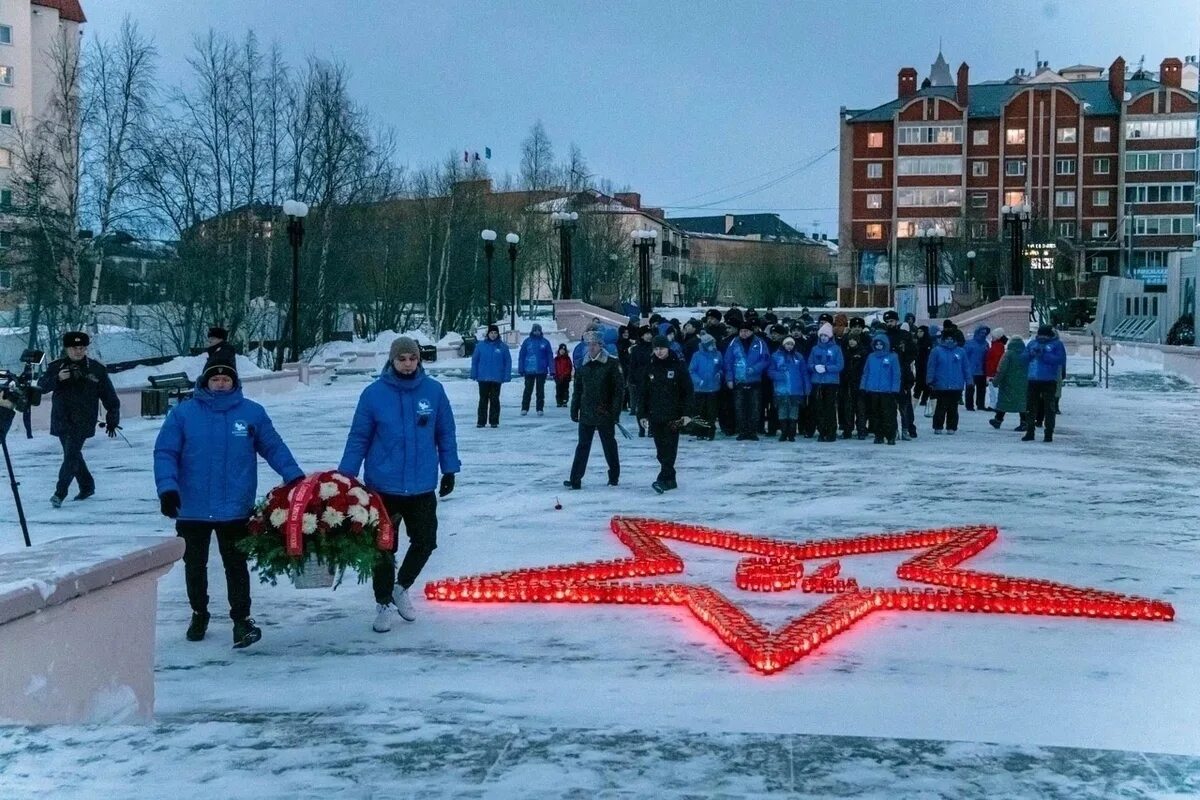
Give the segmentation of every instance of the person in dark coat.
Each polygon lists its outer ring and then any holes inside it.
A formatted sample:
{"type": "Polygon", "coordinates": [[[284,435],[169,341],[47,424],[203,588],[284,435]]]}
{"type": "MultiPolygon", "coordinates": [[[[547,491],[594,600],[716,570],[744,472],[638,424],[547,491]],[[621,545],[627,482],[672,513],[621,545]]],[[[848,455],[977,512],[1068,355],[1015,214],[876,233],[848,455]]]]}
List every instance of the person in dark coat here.
{"type": "Polygon", "coordinates": [[[412,623],[417,617],[408,592],[437,546],[437,501],[453,492],[461,463],[457,455],[456,429],[452,408],[441,383],[427,376],[421,366],[419,346],[415,340],[403,335],[392,342],[388,361],[379,378],[361,392],[337,472],[357,478],[361,466],[365,487],[379,494],[397,533],[402,523],[410,543],[398,571],[394,563],[400,537],[394,537],[392,551],[379,552],[371,575],[377,612],[371,629],[379,633],[389,632],[394,615],[412,623]]]}
{"type": "Polygon", "coordinates": [[[641,412],[638,425],[652,436],[655,444],[656,456],[661,469],[651,487],[659,494],[677,488],[675,464],[681,429],[691,423],[693,399],[692,381],[687,369],[670,346],[669,338],[659,335],[652,340],[653,358],[647,372],[639,405],[641,412]]]}
{"type": "Polygon", "coordinates": [[[923,407],[927,405],[930,392],[927,380],[927,371],[928,357],[935,343],[928,325],[922,325],[917,327],[914,338],[916,348],[914,393],[919,405],[923,407]]]}
{"type": "Polygon", "coordinates": [[[207,338],[207,346],[205,350],[209,359],[215,358],[230,363],[236,364],[236,352],[233,346],[227,342],[228,332],[224,327],[214,326],[208,329],[207,338]]]}
{"type": "Polygon", "coordinates": [[[524,388],[521,407],[521,416],[527,415],[530,408],[530,404],[536,389],[536,412],[538,416],[543,416],[545,396],[545,379],[552,371],[553,352],[550,344],[543,334],[541,325],[535,322],[531,327],[531,333],[522,344],[518,356],[518,374],[524,378],[524,388]]]}
{"type": "Polygon", "coordinates": [[[1019,336],[1008,339],[1005,355],[1001,358],[992,380],[997,389],[997,398],[994,418],[988,422],[995,429],[1000,429],[1006,414],[1014,412],[1019,414],[1020,422],[1019,431],[1027,430],[1028,368],[1024,342],[1019,336]]]}
{"type": "Polygon", "coordinates": [[[235,648],[244,648],[261,639],[261,631],[251,617],[250,579],[246,556],[236,544],[248,535],[247,522],[253,510],[257,486],[257,456],[262,456],[287,484],[300,480],[304,475],[262,406],[243,397],[234,362],[212,357],[207,362],[193,397],[175,407],[163,423],[154,446],[154,478],[162,515],[176,520],[177,535],[185,540],[184,571],[189,603],[193,613],[185,638],[192,642],[204,639],[208,625],[208,560],[211,538],[215,533],[225,572],[235,648]]]}
{"type": "Polygon", "coordinates": [[[587,354],[582,365],[576,368],[571,408],[571,420],[579,424],[577,445],[569,479],[563,482],[565,487],[580,490],[594,435],[599,434],[608,469],[608,486],[618,486],[620,471],[619,454],[614,431],[620,415],[620,404],[624,385],[616,359],[608,354],[598,333],[594,332],[585,335],[587,354]]]}
{"type": "MultiPolygon", "coordinates": [[[[637,405],[642,395],[642,389],[647,371],[653,356],[652,351],[653,328],[648,325],[638,329],[638,341],[630,348],[628,373],[626,377],[626,391],[628,391],[630,411],[635,417],[640,417],[641,411],[637,405]]],[[[644,437],[645,431],[639,429],[639,436],[644,437]]]]}
{"type": "Polygon", "coordinates": [[[52,362],[37,383],[42,392],[52,393],[51,434],[60,439],[63,456],[54,493],[50,499],[51,505],[57,509],[66,497],[73,480],[79,490],[74,500],[83,500],[95,495],[96,485],[82,454],[83,444],[97,432],[98,405],[102,404],[105,410],[104,428],[110,438],[116,437],[120,419],[119,400],[103,364],[87,356],[90,337],[84,332],[73,331],[62,335],[65,356],[52,362]]]}
{"type": "Polygon", "coordinates": [[[892,350],[899,358],[901,369],[901,384],[900,395],[897,399],[900,422],[901,439],[906,440],[917,437],[912,401],[912,390],[915,380],[913,365],[916,357],[916,345],[910,332],[901,326],[898,313],[892,309],[884,314],[885,328],[892,350]]]}
{"type": "Polygon", "coordinates": [[[477,427],[483,428],[486,422],[493,428],[498,427],[500,412],[500,393],[501,385],[510,381],[512,369],[511,354],[507,344],[500,340],[498,325],[490,324],[487,329],[486,338],[477,344],[472,355],[470,379],[478,382],[479,392],[479,400],[477,410],[477,427]]]}
{"type": "Polygon", "coordinates": [[[845,364],[839,389],[839,415],[841,423],[842,437],[846,440],[856,433],[859,440],[866,439],[868,413],[865,398],[860,387],[863,367],[871,351],[870,338],[864,330],[865,322],[861,317],[853,317],[849,323],[849,328],[839,342],[842,348],[845,364]]]}
{"type": "Polygon", "coordinates": [[[988,336],[990,332],[990,327],[986,325],[978,325],[973,333],[972,339],[964,345],[964,351],[967,357],[972,376],[972,380],[965,392],[965,406],[967,411],[974,411],[977,406],[979,410],[986,410],[986,361],[989,348],[988,336]]]}
{"type": "Polygon", "coordinates": [[[554,375],[556,390],[556,407],[567,407],[569,402],[570,389],[573,371],[573,363],[566,344],[560,344],[554,360],[554,375]]]}
{"type": "Polygon", "coordinates": [[[699,350],[700,343],[699,338],[700,325],[698,321],[694,319],[690,319],[682,326],[682,335],[680,341],[683,351],[683,362],[689,365],[693,355],[699,350]]]}

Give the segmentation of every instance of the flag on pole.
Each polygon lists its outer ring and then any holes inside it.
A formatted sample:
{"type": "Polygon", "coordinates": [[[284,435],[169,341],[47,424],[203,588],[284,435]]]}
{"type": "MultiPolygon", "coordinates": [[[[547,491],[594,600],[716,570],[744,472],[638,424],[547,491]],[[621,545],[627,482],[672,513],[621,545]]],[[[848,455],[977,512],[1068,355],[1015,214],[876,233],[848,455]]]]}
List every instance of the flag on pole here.
{"type": "Polygon", "coordinates": [[[490,147],[485,147],[485,158],[489,160],[491,159],[492,153],[490,147]]]}

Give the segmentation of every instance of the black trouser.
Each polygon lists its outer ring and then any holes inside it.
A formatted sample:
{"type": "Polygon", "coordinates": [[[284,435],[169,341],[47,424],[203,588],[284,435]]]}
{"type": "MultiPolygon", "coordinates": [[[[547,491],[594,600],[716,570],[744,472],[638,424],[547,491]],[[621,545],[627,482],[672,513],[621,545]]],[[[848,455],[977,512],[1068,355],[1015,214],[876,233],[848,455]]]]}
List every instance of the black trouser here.
{"type": "Polygon", "coordinates": [[[865,434],[868,420],[866,393],[852,385],[842,386],[839,395],[839,405],[840,427],[845,434],[856,432],[865,434]]]}
{"type": "Polygon", "coordinates": [[[745,384],[735,384],[733,389],[734,409],[737,436],[757,436],[759,430],[760,414],[760,385],[755,383],[747,383],[745,384]]]}
{"type": "Polygon", "coordinates": [[[1027,382],[1029,423],[1033,423],[1038,419],[1043,420],[1045,433],[1050,434],[1054,433],[1057,410],[1057,384],[1056,380],[1040,381],[1031,380],[1027,382]]]}
{"type": "Polygon", "coordinates": [[[773,382],[765,378],[760,385],[760,393],[762,408],[761,416],[765,423],[765,430],[761,424],[759,428],[765,431],[767,435],[773,435],[778,430],[778,416],[774,401],[774,391],[773,382]]]}
{"type": "Polygon", "coordinates": [[[986,410],[986,396],[987,380],[985,375],[974,375],[972,384],[967,386],[964,391],[966,410],[973,410],[977,409],[986,410]]]}
{"type": "Polygon", "coordinates": [[[951,431],[956,431],[958,426],[959,418],[958,404],[962,396],[962,390],[934,390],[932,394],[936,401],[933,419],[933,430],[938,431],[944,427],[951,431]]]}
{"type": "Polygon", "coordinates": [[[571,384],[571,379],[567,378],[556,378],[555,382],[556,404],[561,407],[568,405],[570,388],[571,384]]]}
{"type": "MultiPolygon", "coordinates": [[[[629,397],[629,409],[631,416],[635,419],[640,418],[641,406],[641,385],[630,380],[627,384],[627,389],[629,397]]],[[[639,427],[638,433],[640,437],[645,437],[645,432],[639,427]]]]}
{"type": "Polygon", "coordinates": [[[718,420],[721,431],[728,436],[734,435],[737,431],[736,413],[734,399],[734,391],[723,383],[718,392],[718,420]]]}
{"type": "Polygon", "coordinates": [[[810,395],[808,401],[799,408],[797,422],[797,431],[807,438],[812,436],[816,427],[815,405],[815,396],[810,395]]]}
{"type": "MultiPolygon", "coordinates": [[[[995,414],[994,418],[997,423],[1002,423],[1006,416],[1006,412],[997,410],[995,414]]],[[[1026,412],[1019,412],[1019,418],[1022,425],[1027,425],[1028,420],[1028,416],[1026,412]]]]}
{"type": "Polygon", "coordinates": [[[194,613],[208,614],[208,560],[211,538],[215,531],[226,578],[231,620],[238,621],[249,617],[251,612],[250,579],[246,554],[236,547],[237,542],[248,535],[246,520],[239,520],[219,522],[178,520],[176,524],[177,535],[185,540],[184,569],[188,601],[194,613]]]}
{"type": "Polygon", "coordinates": [[[529,411],[531,398],[536,388],[536,411],[542,412],[544,408],[546,374],[540,374],[538,375],[528,375],[524,376],[524,388],[521,407],[523,411],[529,411]]]}
{"type": "Polygon", "coordinates": [[[656,481],[664,483],[674,483],[676,479],[675,465],[678,449],[680,434],[679,429],[673,429],[669,423],[661,422],[651,422],[651,434],[654,441],[657,459],[661,466],[656,481]]]}
{"type": "Polygon", "coordinates": [[[709,423],[710,427],[701,429],[698,435],[705,438],[711,439],[715,438],[718,406],[718,392],[713,392],[695,393],[698,418],[709,423]]]}
{"type": "Polygon", "coordinates": [[[479,399],[477,415],[477,425],[482,426],[487,422],[496,427],[499,421],[500,409],[500,382],[480,381],[479,386],[479,399]]]}
{"type": "Polygon", "coordinates": [[[63,461],[60,467],[56,486],[55,495],[60,498],[66,498],[72,480],[75,480],[81,493],[88,493],[94,491],[95,484],[82,454],[82,448],[87,439],[82,436],[78,435],[59,436],[63,452],[63,461]]]}
{"type": "Polygon", "coordinates": [[[813,395],[815,408],[814,412],[817,431],[820,436],[825,439],[836,438],[837,432],[837,400],[838,384],[816,384],[814,388],[813,395]]]}
{"type": "Polygon", "coordinates": [[[914,408],[913,410],[911,387],[902,389],[897,398],[897,403],[900,419],[901,429],[912,434],[915,430],[914,408]]]}
{"type": "Polygon", "coordinates": [[[615,423],[610,423],[594,426],[579,423],[578,441],[570,475],[570,481],[576,484],[580,483],[585,473],[594,435],[599,434],[608,469],[608,479],[612,482],[618,481],[620,472],[619,456],[615,434],[615,423]]]}
{"type": "Polygon", "coordinates": [[[373,572],[373,585],[376,602],[380,604],[391,603],[394,590],[397,583],[406,590],[412,586],[437,545],[437,499],[435,493],[431,491],[423,494],[404,496],[379,493],[395,529],[394,543],[391,551],[379,553],[373,572]],[[397,574],[395,567],[395,554],[398,549],[401,522],[410,542],[397,574]]]}
{"type": "Polygon", "coordinates": [[[886,439],[894,442],[897,432],[897,407],[898,395],[888,392],[865,392],[867,405],[872,419],[872,426],[876,440],[886,439]]]}

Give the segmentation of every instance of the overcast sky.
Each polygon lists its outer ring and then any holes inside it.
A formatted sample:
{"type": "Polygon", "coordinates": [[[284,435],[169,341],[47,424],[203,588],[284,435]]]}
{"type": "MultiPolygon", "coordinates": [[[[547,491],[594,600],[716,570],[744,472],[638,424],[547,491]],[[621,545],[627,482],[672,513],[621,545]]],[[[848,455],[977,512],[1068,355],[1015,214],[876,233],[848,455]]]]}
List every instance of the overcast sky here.
{"type": "Polygon", "coordinates": [[[868,108],[893,99],[898,68],[912,64],[924,79],[941,43],[953,72],[966,59],[973,81],[1007,78],[1016,67],[1034,68],[1035,51],[1055,68],[1079,63],[1107,66],[1117,54],[1156,69],[1163,57],[1196,53],[1200,47],[1200,4],[1195,0],[1020,0],[994,3],[930,0],[826,2],[713,0],[589,2],[346,0],[84,0],[88,36],[111,37],[127,13],[158,43],[163,82],[182,83],[193,36],[210,29],[239,36],[252,27],[263,41],[278,40],[293,63],[311,54],[348,64],[356,95],[379,121],[397,129],[402,163],[421,166],[452,151],[493,149],[492,174],[517,170],[520,142],[537,119],[543,121],[560,157],[572,141],[580,145],[593,173],[642,193],[644,204],[670,206],[677,215],[772,210],[793,224],[834,234],[836,227],[837,154],[800,168],[838,144],[838,107],[868,108]]]}

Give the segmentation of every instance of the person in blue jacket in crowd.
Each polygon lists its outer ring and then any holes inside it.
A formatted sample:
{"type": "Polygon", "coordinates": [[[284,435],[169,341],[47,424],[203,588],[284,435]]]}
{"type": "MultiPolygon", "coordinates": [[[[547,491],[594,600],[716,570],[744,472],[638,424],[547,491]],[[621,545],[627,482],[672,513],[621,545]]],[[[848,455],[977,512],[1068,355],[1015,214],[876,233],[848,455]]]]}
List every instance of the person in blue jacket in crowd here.
{"type": "Polygon", "coordinates": [[[547,376],[553,372],[553,350],[548,340],[544,337],[541,324],[533,323],[530,334],[521,345],[518,356],[518,374],[524,378],[524,389],[522,397],[521,416],[528,415],[531,398],[536,390],[536,412],[539,417],[544,414],[545,384],[547,376]]]}
{"type": "Polygon", "coordinates": [[[818,330],[817,339],[808,356],[810,375],[813,385],[813,402],[819,442],[837,441],[837,397],[840,381],[840,374],[844,367],[844,358],[841,348],[834,339],[833,328],[829,321],[821,324],[818,330]]]}
{"type": "Polygon", "coordinates": [[[796,339],[788,334],[782,341],[779,347],[772,355],[768,373],[772,383],[774,403],[780,428],[779,442],[795,442],[799,410],[806,402],[811,389],[808,364],[804,356],[796,348],[796,339]]]}
{"type": "Polygon", "coordinates": [[[986,325],[979,325],[974,331],[971,340],[966,342],[963,348],[970,369],[971,379],[964,393],[965,397],[965,408],[969,411],[986,409],[986,389],[987,385],[985,364],[986,356],[990,346],[988,340],[991,329],[986,325]]]}
{"type": "Polygon", "coordinates": [[[599,335],[602,348],[610,355],[614,357],[618,357],[618,347],[619,333],[618,329],[610,326],[604,325],[597,319],[593,319],[588,324],[581,339],[572,351],[572,361],[576,371],[582,366],[588,357],[588,334],[593,332],[599,335]]]}
{"type": "Polygon", "coordinates": [[[211,537],[215,533],[225,572],[235,648],[244,648],[261,639],[261,631],[251,617],[250,578],[246,555],[236,544],[248,535],[247,523],[255,503],[257,484],[256,456],[261,455],[286,483],[295,483],[304,475],[261,405],[243,397],[234,362],[219,357],[208,360],[192,398],[177,405],[167,417],[156,439],[154,450],[154,477],[162,515],[176,520],[177,535],[185,540],[184,569],[188,600],[193,613],[185,638],[191,642],[204,639],[210,618],[208,610],[208,559],[211,537]]]}
{"type": "Polygon", "coordinates": [[[1028,382],[1027,399],[1029,411],[1026,429],[1022,441],[1032,441],[1035,437],[1035,420],[1041,417],[1044,421],[1044,442],[1052,442],[1057,412],[1057,394],[1058,382],[1062,377],[1066,362],[1065,347],[1051,325],[1040,325],[1035,340],[1026,347],[1025,354],[1028,361],[1028,382]]]}
{"type": "Polygon", "coordinates": [[[400,336],[392,343],[388,363],[377,380],[362,390],[337,472],[356,478],[362,466],[365,487],[379,494],[398,533],[402,522],[410,543],[397,573],[395,563],[398,535],[391,552],[380,552],[373,571],[373,585],[377,613],[372,628],[381,634],[390,630],[394,613],[411,622],[417,617],[408,592],[437,545],[437,498],[449,495],[455,489],[455,476],[460,470],[453,412],[443,386],[421,369],[419,345],[411,338],[400,336]]]}
{"type": "Polygon", "coordinates": [[[477,427],[482,428],[488,423],[493,428],[498,427],[500,414],[500,393],[501,385],[510,381],[512,369],[511,354],[507,344],[500,340],[499,329],[496,324],[488,324],[486,338],[477,344],[472,355],[470,378],[478,382],[479,390],[479,399],[477,411],[477,427]]]}
{"type": "Polygon", "coordinates": [[[966,354],[958,342],[955,329],[945,328],[942,332],[937,345],[932,349],[928,359],[926,372],[928,385],[936,401],[933,418],[933,432],[940,435],[944,427],[948,434],[954,434],[957,430],[959,418],[958,405],[965,387],[970,383],[972,378],[966,354]]]}
{"type": "Polygon", "coordinates": [[[765,340],[755,335],[752,323],[743,320],[739,325],[738,334],[727,345],[724,356],[723,374],[728,388],[733,392],[734,408],[738,441],[757,441],[759,428],[761,381],[769,362],[769,353],[765,340]]]}
{"type": "Polygon", "coordinates": [[[708,427],[701,430],[696,436],[710,440],[715,439],[718,404],[718,395],[723,379],[723,358],[717,347],[715,338],[707,333],[701,333],[699,337],[699,347],[690,360],[689,371],[692,381],[698,418],[707,423],[708,427]]]}
{"type": "Polygon", "coordinates": [[[871,351],[864,362],[859,388],[864,394],[874,436],[874,444],[895,445],[897,430],[898,394],[901,390],[901,377],[902,367],[899,355],[892,352],[891,341],[887,333],[879,332],[871,337],[871,351]]]}

